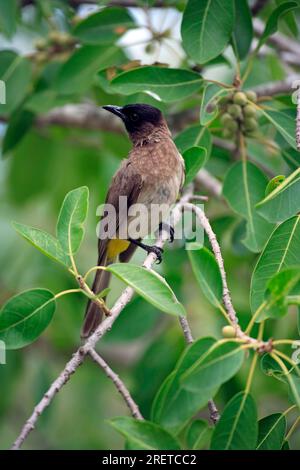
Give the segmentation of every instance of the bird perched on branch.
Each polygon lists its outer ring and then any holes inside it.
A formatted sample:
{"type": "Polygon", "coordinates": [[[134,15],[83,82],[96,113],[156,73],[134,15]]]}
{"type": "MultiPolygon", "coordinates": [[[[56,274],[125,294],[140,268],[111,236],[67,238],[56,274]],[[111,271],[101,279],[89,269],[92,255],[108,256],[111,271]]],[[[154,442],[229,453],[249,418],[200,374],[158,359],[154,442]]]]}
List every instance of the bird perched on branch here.
{"type": "MultiPolygon", "coordinates": [[[[160,263],[163,250],[156,246],[145,245],[141,240],[150,233],[153,226],[151,218],[155,205],[162,207],[157,228],[162,229],[167,227],[165,222],[171,207],[175,203],[184,181],[184,161],[173,142],[169,128],[160,110],[147,104],[131,104],[123,107],[113,106],[104,106],[103,108],[119,117],[123,122],[133,144],[133,148],[129,153],[128,158],[124,160],[113,178],[107,194],[106,201],[115,211],[115,222],[113,229],[109,228],[104,236],[105,227],[113,218],[107,220],[103,215],[100,225],[100,233],[98,243],[98,266],[106,266],[114,262],[119,257],[120,262],[128,262],[138,245],[149,253],[154,251],[160,263]],[[138,236],[132,237],[128,228],[132,222],[136,222],[137,215],[133,210],[136,204],[148,210],[142,217],[139,213],[139,231],[138,236]],[[125,208],[120,203],[121,196],[126,198],[127,204],[125,208]]],[[[101,321],[103,312],[97,304],[90,300],[87,306],[84,323],[82,330],[82,337],[86,338],[94,331],[101,321]]],[[[92,287],[93,293],[98,294],[108,287],[110,278],[110,272],[98,269],[92,287]]],[[[173,228],[170,227],[170,241],[173,237],[173,228]]]]}

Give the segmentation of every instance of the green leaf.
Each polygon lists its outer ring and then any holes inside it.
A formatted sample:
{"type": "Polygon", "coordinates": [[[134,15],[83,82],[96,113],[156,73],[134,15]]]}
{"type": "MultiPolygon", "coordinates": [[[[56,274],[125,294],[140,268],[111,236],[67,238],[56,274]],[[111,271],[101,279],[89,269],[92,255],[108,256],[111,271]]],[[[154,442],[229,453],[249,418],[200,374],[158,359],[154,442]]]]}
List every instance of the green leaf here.
{"type": "Polygon", "coordinates": [[[293,403],[297,405],[300,410],[300,373],[299,366],[295,364],[294,368],[289,362],[279,357],[275,361],[275,356],[271,357],[268,355],[264,355],[261,362],[261,367],[264,373],[275,378],[280,381],[285,383],[288,387],[289,391],[289,396],[293,403]]]}
{"type": "Polygon", "coordinates": [[[300,167],[296,171],[283,180],[281,184],[280,184],[261,201],[256,205],[258,212],[270,222],[281,222],[300,212],[300,167]]]}
{"type": "Polygon", "coordinates": [[[273,225],[268,222],[258,214],[255,205],[264,197],[267,181],[266,177],[257,166],[247,161],[238,162],[231,167],[225,178],[223,189],[223,195],[232,209],[247,220],[247,229],[246,238],[242,241],[248,249],[254,252],[259,252],[263,247],[271,232],[273,225]]]}
{"type": "Polygon", "coordinates": [[[254,311],[260,306],[264,299],[264,295],[268,281],[275,274],[285,268],[291,267],[300,264],[300,252],[299,248],[300,244],[300,216],[296,216],[284,222],[275,229],[271,236],[258,260],[252,276],[250,295],[250,299],[252,311],[254,311]]]}
{"type": "Polygon", "coordinates": [[[296,8],[299,8],[299,6],[296,2],[290,1],[292,2],[287,2],[283,3],[280,5],[274,10],[272,12],[266,23],[265,28],[259,40],[258,46],[257,47],[258,49],[266,42],[268,38],[278,30],[278,22],[281,16],[292,10],[296,8]]]}
{"type": "Polygon", "coordinates": [[[1,103],[0,107],[1,111],[1,115],[7,115],[16,109],[21,104],[27,93],[30,84],[31,76],[31,63],[24,57],[19,56],[17,53],[9,50],[2,50],[0,53],[0,78],[5,84],[6,105],[1,103]]]}
{"type": "Polygon", "coordinates": [[[120,64],[124,61],[124,55],[118,47],[114,46],[82,46],[74,52],[70,58],[63,64],[54,83],[54,87],[59,93],[67,95],[70,94],[79,94],[84,92],[89,89],[96,77],[97,72],[102,69],[120,64]]]}
{"type": "Polygon", "coordinates": [[[186,440],[188,448],[192,450],[199,450],[204,448],[208,443],[210,439],[213,430],[209,427],[207,422],[203,420],[194,420],[186,431],[186,440]]]}
{"type": "Polygon", "coordinates": [[[115,263],[105,268],[127,284],[134,288],[135,291],[147,301],[163,312],[179,316],[185,315],[185,310],[182,304],[177,299],[172,290],[163,277],[162,277],[154,271],[143,268],[143,267],[132,264],[115,263]]]}
{"type": "Polygon", "coordinates": [[[236,342],[230,341],[222,342],[223,341],[215,344],[201,356],[182,374],[181,379],[182,386],[188,390],[201,393],[207,389],[211,390],[217,388],[223,383],[227,381],[238,371],[242,364],[244,359],[244,353],[236,342]]]}
{"type": "Polygon", "coordinates": [[[208,83],[204,88],[202,96],[200,112],[200,122],[203,126],[207,125],[214,119],[215,119],[219,112],[216,102],[217,98],[219,98],[228,94],[228,89],[216,84],[208,83]]]}
{"type": "Polygon", "coordinates": [[[180,153],[184,153],[187,150],[192,147],[202,147],[206,149],[207,153],[207,159],[209,158],[211,151],[212,145],[211,140],[211,136],[209,131],[206,127],[199,125],[195,125],[185,129],[185,130],[180,133],[175,137],[174,141],[180,153]]]}
{"type": "Polygon", "coordinates": [[[167,431],[158,425],[149,421],[141,421],[127,417],[117,417],[110,420],[110,424],[126,438],[130,440],[130,444],[131,450],[133,444],[135,450],[145,449],[148,450],[180,450],[180,446],[177,440],[167,431]]]}
{"type": "Polygon", "coordinates": [[[255,402],[251,395],[243,392],[240,392],[231,399],[226,406],[216,427],[212,437],[211,450],[254,450],[256,446],[258,430],[257,419],[257,412],[255,402]]]}
{"type": "Polygon", "coordinates": [[[166,68],[150,66],[143,67],[127,71],[122,73],[112,80],[111,84],[113,91],[126,95],[141,92],[147,92],[154,93],[159,96],[162,101],[170,102],[179,100],[187,97],[197,92],[200,88],[203,82],[202,77],[197,73],[188,70],[171,68],[166,68]]]}
{"type": "Polygon", "coordinates": [[[84,44],[110,44],[117,40],[127,29],[133,27],[135,24],[127,9],[119,7],[114,7],[112,8],[106,8],[88,16],[76,25],[73,31],[73,35],[79,38],[84,44]]]}
{"type": "Polygon", "coordinates": [[[182,20],[181,31],[183,46],[188,55],[199,64],[203,64],[218,56],[226,47],[230,39],[234,24],[234,4],[233,0],[227,0],[225,4],[223,0],[189,0],[185,9],[182,20]]]}
{"type": "Polygon", "coordinates": [[[203,293],[212,305],[218,308],[221,307],[223,288],[222,280],[219,268],[215,258],[211,252],[206,247],[199,250],[188,250],[188,254],[192,267],[194,273],[203,293]]]}
{"type": "Polygon", "coordinates": [[[284,442],[282,446],[281,450],[290,450],[290,446],[288,441],[284,441],[284,442]]]}
{"type": "Polygon", "coordinates": [[[44,231],[22,224],[14,222],[12,224],[15,230],[23,237],[44,254],[53,260],[58,262],[68,267],[70,264],[70,260],[63,251],[60,242],[54,237],[48,233],[44,231]]]}
{"type": "Polygon", "coordinates": [[[272,192],[279,186],[283,183],[286,178],[284,175],[278,175],[271,179],[268,184],[265,191],[265,195],[266,197],[272,192]]]}
{"type": "Polygon", "coordinates": [[[191,147],[183,153],[183,157],[185,162],[185,186],[192,182],[195,177],[200,169],[205,165],[207,153],[205,147],[191,147]]]}
{"type": "Polygon", "coordinates": [[[11,117],[3,139],[2,150],[3,155],[5,156],[15,148],[19,144],[33,124],[35,116],[32,112],[23,109],[15,112],[11,117]]]}
{"type": "Polygon", "coordinates": [[[284,440],[286,429],[286,416],[280,413],[276,413],[265,417],[258,422],[259,429],[258,434],[258,440],[256,448],[258,450],[281,450],[284,440]]]}
{"type": "Polygon", "coordinates": [[[0,30],[9,38],[14,34],[16,30],[17,16],[17,0],[1,0],[0,5],[0,30]]]}
{"type": "Polygon", "coordinates": [[[49,112],[52,108],[56,107],[60,107],[66,104],[70,103],[70,96],[63,96],[59,95],[55,90],[46,89],[38,92],[34,94],[27,99],[24,108],[37,114],[43,114],[49,112]]]}
{"type": "Polygon", "coordinates": [[[207,404],[208,400],[214,396],[218,389],[207,389],[200,392],[192,392],[183,388],[180,379],[183,372],[188,368],[203,354],[217,342],[212,338],[201,338],[184,351],[177,364],[173,372],[165,379],[154,400],[152,411],[152,419],[171,431],[175,433],[180,432],[192,417],[202,408],[207,404]]]}
{"type": "Polygon", "coordinates": [[[277,130],[293,149],[297,149],[295,137],[295,122],[294,118],[285,113],[278,111],[274,110],[270,110],[260,109],[260,110],[269,121],[274,125],[277,130]]]}
{"type": "MultiPolygon", "coordinates": [[[[266,294],[265,292],[266,305],[258,319],[260,321],[266,318],[279,318],[283,316],[287,313],[288,309],[288,304],[287,297],[299,282],[300,278],[300,271],[299,267],[282,270],[274,275],[270,280],[267,285],[266,294]]],[[[298,288],[298,292],[300,293],[298,288]]]]}
{"type": "Polygon", "coordinates": [[[234,50],[238,58],[241,60],[245,58],[249,52],[253,36],[252,16],[250,8],[247,0],[235,0],[235,24],[232,37],[233,45],[234,50]]]}
{"type": "Polygon", "coordinates": [[[86,219],[88,211],[89,195],[89,191],[87,187],[83,186],[69,192],[66,196],[63,202],[59,215],[57,225],[57,237],[65,253],[69,255],[74,255],[78,250],[84,235],[84,223],[86,219]]]}
{"type": "MultiPolygon", "coordinates": [[[[262,370],[267,376],[272,377],[284,382],[284,381],[283,377],[284,373],[278,364],[269,354],[265,354],[261,359],[260,365],[262,370]]],[[[288,369],[291,367],[287,362],[283,360],[283,361],[288,369]]]]}
{"type": "Polygon", "coordinates": [[[11,298],[5,303],[0,312],[0,340],[4,341],[7,349],[16,349],[21,348],[31,343],[40,336],[49,324],[53,316],[56,306],[55,297],[49,290],[37,288],[25,291],[11,298]]]}

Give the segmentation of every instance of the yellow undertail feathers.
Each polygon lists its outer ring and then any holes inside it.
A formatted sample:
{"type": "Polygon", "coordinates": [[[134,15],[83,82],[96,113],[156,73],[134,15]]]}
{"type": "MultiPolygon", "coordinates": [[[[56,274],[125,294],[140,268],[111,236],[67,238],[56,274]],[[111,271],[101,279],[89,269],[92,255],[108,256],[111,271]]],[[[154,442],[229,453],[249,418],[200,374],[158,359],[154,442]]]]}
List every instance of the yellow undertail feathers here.
{"type": "Polygon", "coordinates": [[[107,248],[107,256],[108,260],[110,260],[116,258],[119,254],[123,252],[129,247],[130,243],[128,240],[118,239],[113,239],[109,241],[107,248]]]}

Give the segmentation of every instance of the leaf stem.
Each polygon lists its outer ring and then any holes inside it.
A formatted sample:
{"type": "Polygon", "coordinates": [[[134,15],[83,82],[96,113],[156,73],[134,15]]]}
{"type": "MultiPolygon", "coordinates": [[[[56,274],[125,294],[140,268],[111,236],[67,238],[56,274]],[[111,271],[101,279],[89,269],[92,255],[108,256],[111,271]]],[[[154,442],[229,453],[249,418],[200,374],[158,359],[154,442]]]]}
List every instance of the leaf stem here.
{"type": "Polygon", "coordinates": [[[276,354],[289,363],[296,370],[298,375],[300,376],[300,371],[298,365],[288,356],[282,352],[278,350],[275,349],[274,352],[276,354]]]}
{"type": "Polygon", "coordinates": [[[222,82],[216,80],[210,79],[205,78],[204,81],[207,82],[218,85],[219,86],[225,88],[229,90],[234,90],[235,88],[231,85],[226,84],[222,82]]]}
{"type": "Polygon", "coordinates": [[[70,289],[63,291],[60,292],[53,297],[56,299],[57,299],[65,295],[69,294],[82,292],[82,289],[81,288],[78,288],[74,289],[70,289]]]}
{"type": "Polygon", "coordinates": [[[278,364],[281,368],[282,370],[285,374],[288,382],[293,393],[295,398],[296,398],[298,407],[300,407],[300,401],[297,389],[293,381],[290,376],[289,371],[283,361],[278,356],[278,351],[274,352],[269,354],[278,364]]]}
{"type": "Polygon", "coordinates": [[[245,393],[249,393],[255,370],[258,358],[258,355],[255,351],[251,364],[247,381],[245,389],[245,393]]]}
{"type": "Polygon", "coordinates": [[[258,317],[261,312],[265,307],[267,303],[265,300],[258,308],[253,315],[245,331],[246,334],[249,335],[258,317]]]}
{"type": "Polygon", "coordinates": [[[106,267],[104,266],[95,266],[91,268],[84,274],[83,279],[85,282],[87,278],[92,272],[100,270],[106,270],[106,267]]]}
{"type": "Polygon", "coordinates": [[[295,344],[299,344],[300,347],[300,340],[283,339],[279,339],[281,340],[275,340],[273,341],[273,345],[287,344],[291,344],[291,345],[295,344]]]}
{"type": "MultiPolygon", "coordinates": [[[[245,390],[245,393],[249,393],[253,379],[256,365],[257,363],[258,357],[258,353],[255,351],[250,368],[248,377],[245,390]]],[[[264,326],[264,322],[263,321],[260,325],[257,339],[259,340],[257,341],[261,341],[263,337],[264,326]]]]}

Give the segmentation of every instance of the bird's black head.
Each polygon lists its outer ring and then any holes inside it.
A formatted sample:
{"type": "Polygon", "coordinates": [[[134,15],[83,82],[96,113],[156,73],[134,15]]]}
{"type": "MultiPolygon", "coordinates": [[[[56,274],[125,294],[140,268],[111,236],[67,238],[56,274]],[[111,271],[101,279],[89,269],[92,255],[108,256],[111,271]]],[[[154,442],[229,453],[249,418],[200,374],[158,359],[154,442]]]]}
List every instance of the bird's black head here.
{"type": "Polygon", "coordinates": [[[147,104],[130,104],[123,107],[114,106],[108,105],[102,107],[116,115],[122,119],[129,134],[132,135],[136,133],[139,134],[144,134],[151,133],[154,128],[159,126],[163,123],[163,118],[162,114],[160,110],[154,107],[147,104]]]}

